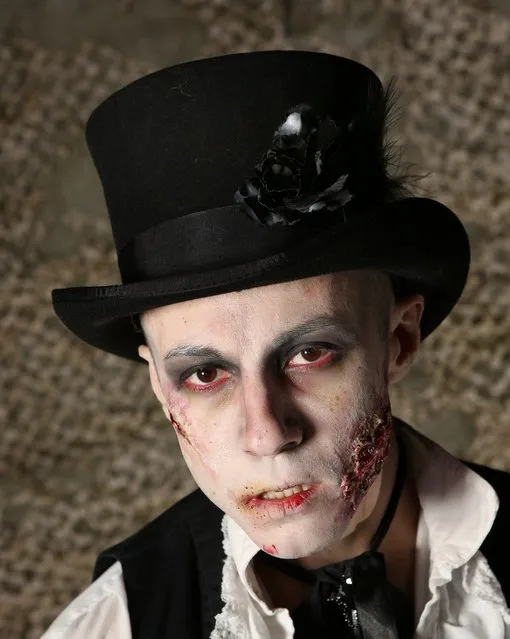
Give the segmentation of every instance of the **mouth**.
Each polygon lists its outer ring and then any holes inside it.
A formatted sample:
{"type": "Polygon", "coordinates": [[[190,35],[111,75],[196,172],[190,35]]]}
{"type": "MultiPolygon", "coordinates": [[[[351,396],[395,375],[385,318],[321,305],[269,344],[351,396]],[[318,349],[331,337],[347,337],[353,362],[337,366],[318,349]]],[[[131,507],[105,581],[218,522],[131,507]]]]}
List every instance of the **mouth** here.
{"type": "Polygon", "coordinates": [[[308,504],[318,488],[318,484],[294,484],[274,490],[265,491],[255,495],[250,495],[242,499],[242,503],[245,509],[252,511],[280,511],[281,515],[290,512],[295,512],[301,509],[308,504]]]}
{"type": "Polygon", "coordinates": [[[300,493],[308,491],[312,486],[309,484],[297,484],[287,488],[278,490],[272,490],[262,493],[257,496],[261,499],[267,500],[280,499],[284,499],[300,493]]]}

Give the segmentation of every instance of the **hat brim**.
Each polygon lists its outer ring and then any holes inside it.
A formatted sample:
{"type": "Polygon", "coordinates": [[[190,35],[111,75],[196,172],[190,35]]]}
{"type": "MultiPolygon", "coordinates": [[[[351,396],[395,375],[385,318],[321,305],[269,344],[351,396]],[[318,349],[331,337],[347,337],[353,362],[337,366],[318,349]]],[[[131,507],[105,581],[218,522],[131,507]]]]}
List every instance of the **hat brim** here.
{"type": "Polygon", "coordinates": [[[138,354],[138,347],[145,342],[143,335],[135,330],[132,316],[154,308],[192,299],[304,278],[327,273],[359,269],[377,269],[409,282],[410,288],[425,295],[425,307],[421,323],[422,341],[445,319],[460,298],[468,275],[470,259],[469,241],[462,223],[449,208],[432,199],[411,197],[387,204],[381,209],[347,222],[342,222],[295,245],[292,249],[251,262],[202,272],[174,275],[154,280],[107,286],[73,287],[52,290],[52,300],[55,312],[68,329],[85,342],[106,352],[141,363],[146,363],[138,354]]]}

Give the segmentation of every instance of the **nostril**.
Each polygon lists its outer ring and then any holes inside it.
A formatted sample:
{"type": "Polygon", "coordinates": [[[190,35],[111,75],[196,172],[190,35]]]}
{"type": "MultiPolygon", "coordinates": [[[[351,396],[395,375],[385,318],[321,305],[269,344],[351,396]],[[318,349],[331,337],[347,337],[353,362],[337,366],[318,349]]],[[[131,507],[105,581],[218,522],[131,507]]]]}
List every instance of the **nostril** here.
{"type": "Polygon", "coordinates": [[[297,440],[290,441],[285,444],[281,447],[280,452],[284,452],[292,449],[296,447],[301,443],[302,439],[302,438],[299,440],[295,439],[297,440]]]}

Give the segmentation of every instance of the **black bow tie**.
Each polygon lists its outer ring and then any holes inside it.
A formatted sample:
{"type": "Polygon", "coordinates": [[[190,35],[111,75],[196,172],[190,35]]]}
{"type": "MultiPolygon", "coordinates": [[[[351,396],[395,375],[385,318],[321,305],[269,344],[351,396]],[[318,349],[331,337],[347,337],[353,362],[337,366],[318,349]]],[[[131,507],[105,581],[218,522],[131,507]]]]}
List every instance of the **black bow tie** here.
{"type": "Polygon", "coordinates": [[[314,636],[324,639],[328,637],[355,639],[410,639],[413,634],[414,623],[411,606],[402,593],[387,580],[383,554],[373,551],[368,551],[357,557],[311,571],[315,579],[309,597],[292,614],[296,630],[295,639],[302,639],[314,636]]]}
{"type": "Polygon", "coordinates": [[[261,553],[260,558],[292,577],[311,585],[311,592],[292,614],[295,628],[295,639],[325,638],[346,639],[411,639],[414,629],[413,608],[402,592],[387,580],[384,558],[377,550],[391,523],[400,497],[405,478],[405,457],[399,440],[399,461],[394,487],[384,515],[370,544],[370,550],[354,558],[313,570],[306,570],[294,562],[261,553]]]}

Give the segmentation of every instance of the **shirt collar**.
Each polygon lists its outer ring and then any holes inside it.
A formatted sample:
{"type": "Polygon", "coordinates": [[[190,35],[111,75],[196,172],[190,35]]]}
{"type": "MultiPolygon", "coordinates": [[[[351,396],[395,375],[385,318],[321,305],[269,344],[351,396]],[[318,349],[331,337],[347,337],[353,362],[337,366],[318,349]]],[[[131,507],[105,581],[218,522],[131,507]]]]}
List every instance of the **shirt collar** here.
{"type": "Polygon", "coordinates": [[[428,535],[431,569],[430,582],[445,581],[449,579],[452,571],[468,562],[479,549],[492,527],[499,507],[499,500],[495,491],[487,481],[465,464],[438,445],[403,422],[399,422],[407,450],[410,469],[415,479],[417,493],[421,508],[421,525],[426,526],[428,535]]]}
{"type": "MultiPolygon", "coordinates": [[[[402,432],[410,471],[414,477],[421,509],[420,526],[426,525],[428,533],[430,560],[429,586],[433,591],[440,585],[450,580],[452,571],[466,563],[477,551],[492,527],[499,505],[499,501],[495,491],[488,482],[440,446],[400,420],[394,418],[402,432]]],[[[233,519],[226,516],[225,531],[228,536],[231,555],[242,583],[266,614],[273,614],[264,601],[264,597],[252,568],[252,560],[260,549],[233,519]]]]}
{"type": "Polygon", "coordinates": [[[258,604],[267,616],[275,613],[266,603],[267,599],[262,591],[261,586],[254,573],[253,568],[252,561],[260,549],[234,520],[225,515],[225,532],[228,538],[229,543],[230,555],[233,560],[241,581],[250,595],[258,604]]]}

